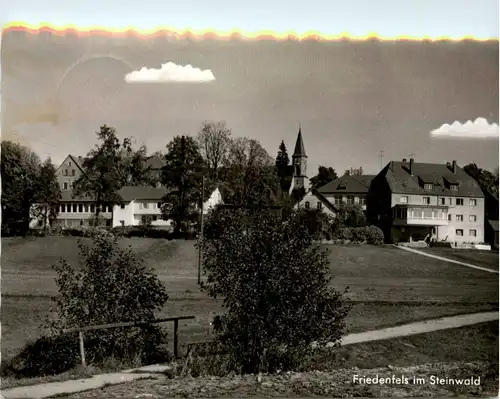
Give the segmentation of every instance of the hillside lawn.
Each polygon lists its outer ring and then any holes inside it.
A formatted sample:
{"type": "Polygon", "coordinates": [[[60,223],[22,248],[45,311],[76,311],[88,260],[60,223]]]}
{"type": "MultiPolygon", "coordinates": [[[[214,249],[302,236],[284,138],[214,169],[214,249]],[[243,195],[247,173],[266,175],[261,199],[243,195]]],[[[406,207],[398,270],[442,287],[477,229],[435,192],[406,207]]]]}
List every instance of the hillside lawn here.
{"type": "MultiPolygon", "coordinates": [[[[330,267],[333,277],[333,286],[342,291],[349,286],[349,296],[356,304],[348,318],[348,332],[366,331],[413,321],[452,315],[498,309],[498,275],[418,255],[390,246],[329,246],[330,267]]],[[[57,294],[52,265],[64,257],[72,266],[80,267],[76,237],[45,237],[41,238],[2,238],[2,358],[11,358],[29,341],[38,338],[42,332],[42,324],[50,312],[50,296],[57,294]]],[[[197,284],[197,267],[198,255],[193,241],[170,241],[158,239],[132,238],[121,240],[120,245],[131,246],[135,253],[154,269],[167,287],[170,297],[166,307],[158,316],[191,315],[197,316],[195,320],[180,323],[180,342],[184,343],[207,339],[210,335],[210,322],[215,314],[221,311],[220,302],[211,299],[199,291],[197,284]]],[[[473,256],[468,262],[474,263],[473,256]]]]}

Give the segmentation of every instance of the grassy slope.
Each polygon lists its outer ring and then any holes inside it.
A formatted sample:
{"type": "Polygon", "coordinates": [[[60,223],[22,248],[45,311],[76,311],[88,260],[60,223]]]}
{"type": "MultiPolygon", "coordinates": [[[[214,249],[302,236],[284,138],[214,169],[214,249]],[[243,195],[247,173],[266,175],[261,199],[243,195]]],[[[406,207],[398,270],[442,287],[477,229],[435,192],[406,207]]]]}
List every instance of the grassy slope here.
{"type": "MultiPolygon", "coordinates": [[[[350,297],[357,302],[348,320],[349,332],[362,331],[418,320],[477,311],[498,309],[498,276],[405,252],[394,247],[348,246],[328,246],[335,286],[340,290],[350,287],[350,297]]],[[[2,239],[2,355],[8,358],[17,352],[28,340],[37,338],[41,332],[40,326],[49,312],[49,296],[56,294],[55,276],[50,266],[62,257],[77,268],[79,264],[77,240],[71,237],[47,237],[34,239],[2,239]]],[[[133,238],[123,240],[120,245],[133,247],[134,252],[154,268],[170,293],[170,300],[161,315],[196,315],[196,321],[181,323],[181,340],[192,341],[205,338],[209,333],[209,323],[214,315],[221,310],[219,304],[199,292],[196,282],[198,256],[192,241],[167,242],[163,240],[133,238]]]]}

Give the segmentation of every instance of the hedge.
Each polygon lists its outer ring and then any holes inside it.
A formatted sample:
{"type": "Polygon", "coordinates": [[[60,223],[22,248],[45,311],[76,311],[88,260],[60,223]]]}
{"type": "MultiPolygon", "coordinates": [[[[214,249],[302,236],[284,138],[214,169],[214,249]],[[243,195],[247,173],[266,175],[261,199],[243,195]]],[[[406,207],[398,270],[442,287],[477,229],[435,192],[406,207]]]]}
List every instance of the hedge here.
{"type": "Polygon", "coordinates": [[[364,243],[376,245],[383,244],[384,240],[384,235],[381,229],[375,226],[366,226],[364,227],[346,227],[340,228],[333,232],[333,240],[337,240],[348,241],[354,243],[364,243]]]}

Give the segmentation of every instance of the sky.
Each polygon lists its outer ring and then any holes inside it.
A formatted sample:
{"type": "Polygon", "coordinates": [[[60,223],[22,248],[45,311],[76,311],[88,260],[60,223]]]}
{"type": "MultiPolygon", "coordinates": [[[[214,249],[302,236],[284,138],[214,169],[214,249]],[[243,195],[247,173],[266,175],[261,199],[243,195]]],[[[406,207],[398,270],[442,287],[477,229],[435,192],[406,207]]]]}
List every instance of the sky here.
{"type": "MultiPolygon", "coordinates": [[[[490,169],[498,166],[498,41],[437,42],[407,41],[359,41],[195,40],[156,36],[107,37],[26,32],[5,29],[2,40],[2,138],[15,140],[30,146],[43,158],[51,156],[54,162],[61,162],[67,154],[84,155],[95,143],[95,130],[105,123],[116,128],[120,137],[133,136],[138,144],[146,144],[151,152],[162,150],[176,134],[195,135],[204,120],[225,120],[235,136],[247,136],[258,139],[274,158],[282,139],[292,153],[300,123],[308,156],[309,176],[314,175],[318,165],[333,166],[337,171],[362,166],[367,173],[378,173],[381,163],[414,156],[417,161],[441,163],[455,159],[461,164],[472,162],[490,169]],[[379,150],[384,150],[384,159],[379,158],[379,150]]],[[[338,35],[365,36],[373,32],[384,38],[403,37],[498,38],[498,1],[388,1],[310,2],[258,1],[239,3],[224,1],[177,3],[97,1],[21,1],[0,6],[1,24],[17,21],[34,28],[47,24],[58,27],[72,25],[82,30],[90,26],[111,31],[127,28],[151,31],[157,28],[255,32],[260,30],[304,34],[310,30],[328,37],[338,35]]]]}

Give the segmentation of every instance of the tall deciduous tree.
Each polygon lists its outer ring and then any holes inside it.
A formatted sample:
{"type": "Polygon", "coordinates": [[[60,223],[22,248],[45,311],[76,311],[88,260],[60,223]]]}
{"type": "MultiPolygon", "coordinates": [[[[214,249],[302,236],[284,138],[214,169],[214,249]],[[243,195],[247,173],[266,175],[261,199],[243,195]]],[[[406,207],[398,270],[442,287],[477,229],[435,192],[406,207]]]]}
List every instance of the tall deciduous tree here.
{"type": "Polygon", "coordinates": [[[200,131],[197,136],[197,142],[202,156],[208,169],[211,180],[218,180],[220,169],[223,165],[227,157],[231,140],[231,129],[227,127],[225,122],[221,121],[205,121],[202,126],[200,131]]]}
{"type": "MultiPolygon", "coordinates": [[[[81,195],[90,197],[96,202],[96,207],[95,220],[99,220],[102,205],[120,200],[116,192],[121,186],[122,182],[120,181],[118,172],[120,165],[120,151],[122,147],[117,136],[114,128],[103,125],[96,134],[100,144],[96,145],[87,155],[84,159],[83,164],[84,172],[74,185],[74,193],[76,197],[81,195]]],[[[126,146],[126,141],[123,145],[126,146]]]]}
{"type": "Polygon", "coordinates": [[[205,170],[205,164],[199,150],[197,142],[190,136],[175,136],[172,141],[166,146],[168,151],[165,157],[165,165],[162,172],[162,183],[167,188],[167,193],[162,200],[162,212],[165,218],[172,220],[175,234],[184,233],[188,231],[190,224],[197,220],[199,213],[199,207],[201,200],[202,177],[205,170]]]}
{"type": "Polygon", "coordinates": [[[279,187],[279,180],[272,159],[267,152],[257,140],[244,137],[232,140],[225,165],[224,186],[224,194],[225,202],[244,205],[255,205],[270,202],[277,192],[279,187]]]}
{"type": "Polygon", "coordinates": [[[38,181],[38,188],[37,203],[34,207],[34,216],[43,220],[43,229],[46,230],[48,221],[49,225],[56,219],[58,212],[58,207],[61,197],[61,192],[60,187],[57,181],[56,170],[50,158],[47,158],[41,167],[39,180],[38,181]]]}
{"type": "Polygon", "coordinates": [[[498,197],[499,191],[499,182],[498,167],[493,173],[485,169],[479,168],[476,163],[471,163],[463,167],[466,173],[467,173],[477,181],[480,187],[483,191],[488,192],[498,197]]]}
{"type": "Polygon", "coordinates": [[[321,187],[329,182],[338,178],[336,171],[331,167],[319,166],[317,175],[316,175],[310,179],[311,186],[316,189],[321,187]]]}
{"type": "Polygon", "coordinates": [[[131,140],[127,138],[124,141],[118,154],[118,161],[116,171],[119,186],[121,187],[127,185],[152,185],[156,182],[153,182],[150,173],[152,168],[147,165],[148,158],[146,145],[142,145],[136,150],[133,149],[131,140]]]}
{"type": "Polygon", "coordinates": [[[6,235],[11,234],[25,234],[29,231],[30,211],[32,207],[37,201],[39,185],[40,169],[40,159],[33,151],[16,143],[9,141],[1,141],[1,167],[2,189],[2,234],[6,235]]]}

